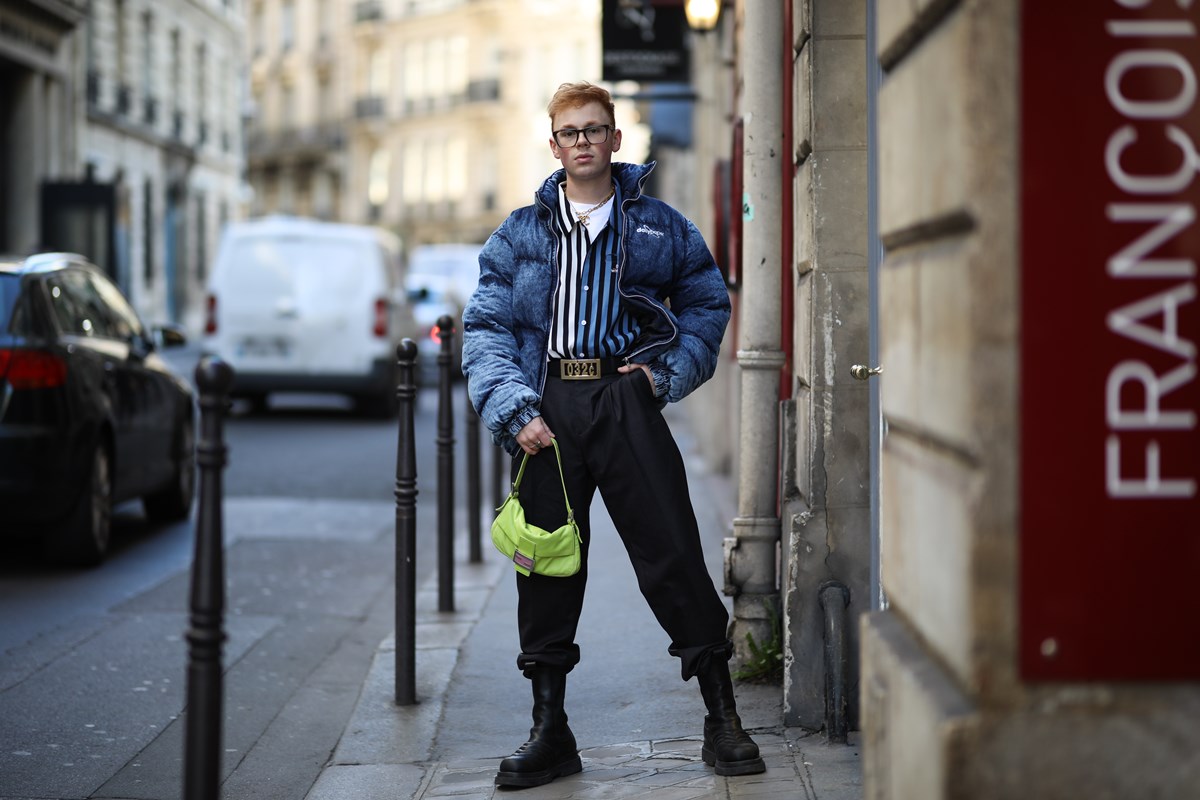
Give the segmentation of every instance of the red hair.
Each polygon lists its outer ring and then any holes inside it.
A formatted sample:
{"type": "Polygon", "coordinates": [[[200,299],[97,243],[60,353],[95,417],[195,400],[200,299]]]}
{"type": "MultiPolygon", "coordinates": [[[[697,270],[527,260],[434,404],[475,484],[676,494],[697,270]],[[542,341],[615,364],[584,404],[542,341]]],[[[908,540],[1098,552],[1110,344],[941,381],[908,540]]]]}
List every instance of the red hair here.
{"type": "Polygon", "coordinates": [[[571,83],[564,83],[560,85],[549,102],[547,110],[552,123],[555,116],[560,112],[567,109],[580,107],[595,102],[601,105],[609,115],[611,123],[615,126],[615,113],[614,104],[610,94],[606,89],[585,81],[571,83]]]}

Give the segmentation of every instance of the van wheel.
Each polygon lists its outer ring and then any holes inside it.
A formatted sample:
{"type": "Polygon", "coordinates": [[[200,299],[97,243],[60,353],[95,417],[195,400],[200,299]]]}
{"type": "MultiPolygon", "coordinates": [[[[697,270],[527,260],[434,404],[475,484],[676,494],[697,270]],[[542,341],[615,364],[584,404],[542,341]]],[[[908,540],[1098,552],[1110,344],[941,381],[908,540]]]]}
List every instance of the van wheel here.
{"type": "Polygon", "coordinates": [[[100,563],[108,552],[111,536],[112,512],[112,481],[110,456],[104,444],[100,442],[94,451],[84,488],[73,511],[65,523],[51,534],[45,542],[44,549],[47,556],[57,562],[74,566],[93,566],[100,563]]]}
{"type": "Polygon", "coordinates": [[[250,414],[256,415],[265,414],[269,409],[267,397],[267,393],[254,393],[254,394],[243,395],[248,405],[248,410],[250,414]]]}
{"type": "Polygon", "coordinates": [[[180,424],[175,436],[175,443],[172,454],[174,469],[170,483],[161,490],[143,498],[143,503],[147,516],[154,521],[172,522],[187,519],[190,513],[195,489],[194,433],[191,419],[184,419],[180,424]]]}
{"type": "Polygon", "coordinates": [[[357,405],[361,413],[367,416],[380,419],[390,419],[397,416],[399,409],[399,401],[395,390],[391,390],[378,394],[361,396],[357,398],[357,405]]]}

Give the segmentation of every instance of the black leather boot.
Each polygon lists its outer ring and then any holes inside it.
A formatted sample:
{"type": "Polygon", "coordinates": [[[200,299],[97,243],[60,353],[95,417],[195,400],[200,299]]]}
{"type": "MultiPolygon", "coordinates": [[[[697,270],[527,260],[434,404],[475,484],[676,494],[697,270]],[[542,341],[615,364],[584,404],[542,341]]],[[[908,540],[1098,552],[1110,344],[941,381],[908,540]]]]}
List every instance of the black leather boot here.
{"type": "Polygon", "coordinates": [[[762,773],[766,769],[757,745],[743,729],[736,708],[732,682],[727,660],[722,654],[714,654],[704,660],[696,674],[708,712],[704,721],[704,738],[701,756],[707,765],[714,766],[717,775],[731,776],[762,773]]]}
{"type": "Polygon", "coordinates": [[[502,761],[494,782],[497,786],[518,787],[522,788],[543,785],[559,777],[579,773],[582,767],[575,739],[567,724],[567,716],[564,709],[566,673],[560,670],[535,668],[531,672],[533,699],[533,726],[530,731],[530,738],[513,754],[502,761]]]}

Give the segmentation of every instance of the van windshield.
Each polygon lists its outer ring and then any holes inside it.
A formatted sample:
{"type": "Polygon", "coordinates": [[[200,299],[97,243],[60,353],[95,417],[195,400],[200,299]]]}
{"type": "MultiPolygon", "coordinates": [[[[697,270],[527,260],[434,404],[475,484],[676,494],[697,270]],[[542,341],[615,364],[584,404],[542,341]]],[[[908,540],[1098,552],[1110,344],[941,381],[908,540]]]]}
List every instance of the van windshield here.
{"type": "Polygon", "coordinates": [[[365,287],[374,286],[378,281],[364,281],[366,270],[378,263],[378,250],[365,242],[347,241],[316,237],[297,236],[288,238],[270,237],[242,239],[232,243],[229,262],[237,274],[238,295],[247,300],[257,297],[290,296],[302,303],[309,301],[333,301],[357,298],[365,287]]]}

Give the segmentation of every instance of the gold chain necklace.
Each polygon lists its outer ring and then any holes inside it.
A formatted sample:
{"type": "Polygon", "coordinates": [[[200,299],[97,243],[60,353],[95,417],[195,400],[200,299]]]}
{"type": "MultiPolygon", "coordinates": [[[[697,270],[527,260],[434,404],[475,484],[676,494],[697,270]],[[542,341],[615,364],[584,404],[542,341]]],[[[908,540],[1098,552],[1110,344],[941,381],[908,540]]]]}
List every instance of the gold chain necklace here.
{"type": "Polygon", "coordinates": [[[590,214],[594,212],[606,204],[615,195],[615,187],[609,193],[603,200],[585,211],[574,211],[580,223],[587,227],[588,226],[590,214]]]}

